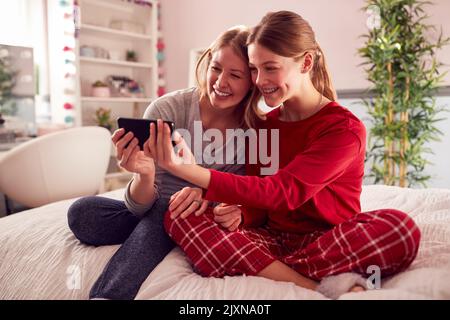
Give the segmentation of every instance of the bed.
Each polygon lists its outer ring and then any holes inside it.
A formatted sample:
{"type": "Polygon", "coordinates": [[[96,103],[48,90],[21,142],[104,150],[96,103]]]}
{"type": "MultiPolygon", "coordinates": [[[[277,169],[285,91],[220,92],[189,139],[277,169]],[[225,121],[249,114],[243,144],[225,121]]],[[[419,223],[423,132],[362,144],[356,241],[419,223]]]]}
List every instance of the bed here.
{"type": "MultiPolygon", "coordinates": [[[[19,213],[0,219],[0,299],[87,299],[89,290],[109,259],[119,246],[94,247],[83,245],[76,239],[67,226],[66,211],[74,199],[58,202],[19,213]]],[[[442,189],[424,189],[420,190],[381,186],[364,186],[361,200],[364,211],[389,207],[399,209],[409,213],[420,227],[422,234],[421,246],[417,258],[407,271],[381,281],[382,289],[341,295],[340,299],[450,299],[450,190],[442,189]]],[[[175,248],[148,277],[141,287],[136,299],[216,299],[235,300],[326,299],[319,293],[297,287],[290,283],[278,282],[258,277],[226,277],[222,279],[204,278],[194,273],[188,261],[179,249],[175,248]]],[[[124,191],[120,189],[103,195],[120,200],[124,191]]]]}

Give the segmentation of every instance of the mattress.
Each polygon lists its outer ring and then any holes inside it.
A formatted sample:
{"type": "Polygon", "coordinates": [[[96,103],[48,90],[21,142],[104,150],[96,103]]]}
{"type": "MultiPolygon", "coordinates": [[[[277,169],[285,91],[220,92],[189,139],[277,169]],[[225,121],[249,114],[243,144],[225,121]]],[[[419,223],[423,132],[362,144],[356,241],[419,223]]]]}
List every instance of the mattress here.
{"type": "MultiPolygon", "coordinates": [[[[118,246],[93,247],[82,244],[76,239],[68,227],[66,215],[68,208],[74,199],[54,203],[22,212],[0,219],[0,299],[87,299],[91,287],[118,246]]],[[[381,289],[341,295],[340,299],[450,299],[450,190],[442,189],[407,189],[383,186],[364,186],[361,201],[363,211],[385,208],[394,208],[407,212],[418,224],[422,233],[421,244],[417,258],[406,271],[381,281],[381,289]]],[[[136,299],[176,299],[273,300],[291,299],[295,300],[314,299],[327,299],[319,293],[298,287],[291,283],[275,281],[259,277],[249,276],[240,276],[219,278],[205,278],[197,275],[184,255],[179,249],[175,247],[154,270],[141,286],[136,299]]],[[[124,191],[120,189],[102,195],[116,199],[121,199],[124,191]]]]}

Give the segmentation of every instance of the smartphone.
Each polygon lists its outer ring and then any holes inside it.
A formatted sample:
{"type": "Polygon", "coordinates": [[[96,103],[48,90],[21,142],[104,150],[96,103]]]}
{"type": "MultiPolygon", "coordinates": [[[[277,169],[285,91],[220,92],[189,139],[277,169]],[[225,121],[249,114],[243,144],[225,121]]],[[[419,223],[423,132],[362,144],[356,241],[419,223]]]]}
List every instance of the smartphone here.
{"type": "MultiPolygon", "coordinates": [[[[157,130],[157,120],[146,119],[126,118],[121,117],[117,119],[118,127],[120,128],[124,128],[126,133],[130,131],[133,132],[134,136],[138,139],[138,144],[143,151],[143,146],[145,142],[149,139],[150,135],[150,124],[153,123],[155,124],[155,130],[157,130]]],[[[163,121],[166,123],[170,126],[171,134],[175,131],[175,126],[174,122],[170,121],[163,121]]],[[[175,144],[172,140],[172,145],[176,145],[175,144]]]]}

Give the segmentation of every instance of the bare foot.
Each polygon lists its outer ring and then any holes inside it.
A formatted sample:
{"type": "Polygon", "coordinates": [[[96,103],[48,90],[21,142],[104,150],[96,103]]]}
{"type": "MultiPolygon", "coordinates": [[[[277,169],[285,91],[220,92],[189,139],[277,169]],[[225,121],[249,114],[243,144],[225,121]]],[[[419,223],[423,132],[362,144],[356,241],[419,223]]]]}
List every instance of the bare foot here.
{"type": "Polygon", "coordinates": [[[361,286],[357,285],[353,286],[349,291],[350,292],[361,292],[365,291],[365,288],[361,286]]]}

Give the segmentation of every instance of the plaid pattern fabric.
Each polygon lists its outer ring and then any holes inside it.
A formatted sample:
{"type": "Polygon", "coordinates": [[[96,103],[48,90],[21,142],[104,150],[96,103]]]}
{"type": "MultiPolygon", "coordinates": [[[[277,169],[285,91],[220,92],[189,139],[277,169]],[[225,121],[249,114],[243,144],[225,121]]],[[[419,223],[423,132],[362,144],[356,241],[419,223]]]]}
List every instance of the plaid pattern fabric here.
{"type": "Polygon", "coordinates": [[[185,219],[177,218],[173,220],[166,213],[165,224],[167,232],[188,256],[197,272],[204,276],[222,277],[226,275],[256,275],[275,260],[280,260],[304,276],[318,281],[327,276],[348,272],[355,272],[365,275],[369,266],[374,265],[379,267],[383,277],[396,273],[405,269],[411,264],[417,254],[420,238],[420,232],[417,226],[409,216],[397,210],[385,209],[358,214],[328,231],[302,235],[271,230],[266,227],[243,229],[233,232],[227,231],[213,221],[213,215],[211,210],[198,217],[191,215],[185,219]]]}

